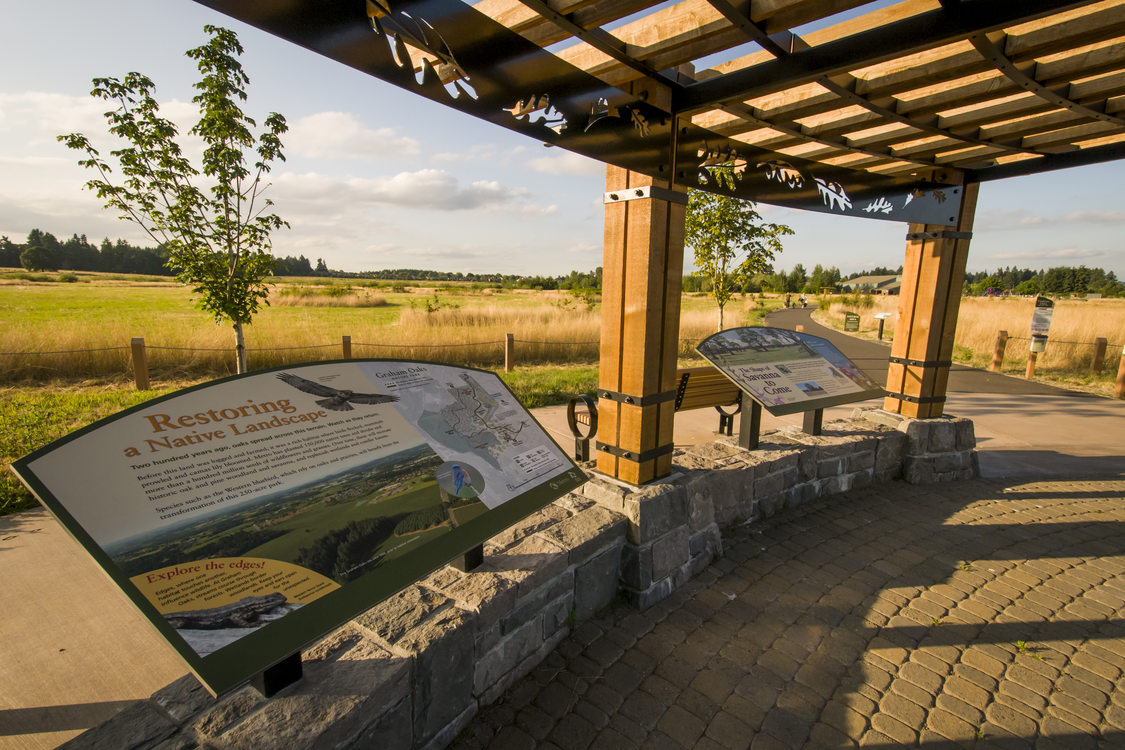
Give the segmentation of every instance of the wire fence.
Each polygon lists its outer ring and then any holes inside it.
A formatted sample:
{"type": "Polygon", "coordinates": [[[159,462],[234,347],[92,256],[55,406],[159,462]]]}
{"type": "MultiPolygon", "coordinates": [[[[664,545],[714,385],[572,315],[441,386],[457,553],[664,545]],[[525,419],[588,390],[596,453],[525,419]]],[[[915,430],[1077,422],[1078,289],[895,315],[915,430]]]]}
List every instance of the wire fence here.
{"type": "MultiPolygon", "coordinates": [[[[506,338],[464,342],[420,343],[352,341],[350,336],[343,336],[339,342],[298,344],[289,346],[245,347],[250,369],[265,369],[319,359],[347,359],[368,354],[383,358],[424,358],[451,364],[502,368],[510,371],[518,363],[522,365],[553,364],[591,364],[597,362],[600,354],[600,340],[557,340],[522,338],[507,333],[506,338]]],[[[176,346],[148,343],[142,338],[133,338],[129,345],[0,353],[0,383],[16,383],[22,380],[50,378],[81,378],[131,374],[139,387],[147,389],[152,378],[174,379],[190,376],[223,376],[235,372],[234,347],[176,346]]],[[[678,339],[678,354],[682,357],[693,356],[700,337],[678,339]]]]}

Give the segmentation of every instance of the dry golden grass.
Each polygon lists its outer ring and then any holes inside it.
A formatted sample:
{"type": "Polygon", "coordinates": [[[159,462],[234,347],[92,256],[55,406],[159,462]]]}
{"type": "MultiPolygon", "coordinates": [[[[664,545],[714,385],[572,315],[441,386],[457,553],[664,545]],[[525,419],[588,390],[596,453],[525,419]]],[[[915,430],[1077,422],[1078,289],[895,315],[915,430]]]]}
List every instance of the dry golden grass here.
{"type": "MultiPolygon", "coordinates": [[[[272,304],[260,312],[246,331],[249,364],[252,370],[343,357],[342,336],[351,336],[352,356],[428,360],[488,367],[503,365],[505,334],[513,335],[518,364],[590,364],[598,362],[601,307],[565,292],[499,291],[458,293],[432,288],[396,292],[341,286],[339,291],[325,285],[281,285],[273,290],[272,304]]],[[[171,283],[127,288],[114,281],[73,284],[44,283],[0,285],[0,308],[10,314],[11,324],[0,328],[0,384],[33,385],[45,381],[117,378],[132,372],[130,339],[144,338],[149,368],[154,384],[187,378],[218,377],[234,373],[233,334],[228,326],[219,326],[190,305],[190,293],[171,283]]],[[[713,301],[685,300],[680,333],[680,356],[693,357],[695,343],[716,330],[713,301]]],[[[759,305],[750,299],[728,305],[727,324],[735,325],[759,305]]]]}
{"type": "MultiPolygon", "coordinates": [[[[1125,299],[1065,299],[1056,301],[1046,350],[1037,357],[1035,376],[1104,395],[1111,394],[1125,339],[1125,299]],[[1098,372],[1091,372],[1096,338],[1107,338],[1108,345],[1103,368],[1098,372]]],[[[1025,374],[1030,346],[1030,328],[1035,298],[992,298],[966,297],[961,300],[954,346],[955,361],[983,368],[990,366],[999,331],[1007,331],[1009,337],[1005,352],[1002,373],[1025,374]]],[[[873,314],[887,311],[894,314],[885,322],[884,341],[892,339],[900,298],[896,296],[869,297],[873,304],[868,308],[834,299],[826,316],[817,318],[842,330],[845,311],[858,312],[861,317],[861,335],[872,339],[879,324],[873,314]]]]}

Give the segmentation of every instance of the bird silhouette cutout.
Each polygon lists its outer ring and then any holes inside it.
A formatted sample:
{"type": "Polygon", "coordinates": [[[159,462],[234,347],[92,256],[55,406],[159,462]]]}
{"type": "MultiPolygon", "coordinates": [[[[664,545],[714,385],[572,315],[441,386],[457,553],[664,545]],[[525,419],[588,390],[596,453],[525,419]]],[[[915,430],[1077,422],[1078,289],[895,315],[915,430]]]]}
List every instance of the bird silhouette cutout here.
{"type": "Polygon", "coordinates": [[[343,411],[353,410],[352,403],[363,404],[378,404],[399,401],[398,397],[380,394],[368,393],[358,393],[352,390],[338,389],[288,373],[278,373],[278,378],[293,387],[301,391],[326,398],[315,401],[316,404],[332,410],[343,411]]]}

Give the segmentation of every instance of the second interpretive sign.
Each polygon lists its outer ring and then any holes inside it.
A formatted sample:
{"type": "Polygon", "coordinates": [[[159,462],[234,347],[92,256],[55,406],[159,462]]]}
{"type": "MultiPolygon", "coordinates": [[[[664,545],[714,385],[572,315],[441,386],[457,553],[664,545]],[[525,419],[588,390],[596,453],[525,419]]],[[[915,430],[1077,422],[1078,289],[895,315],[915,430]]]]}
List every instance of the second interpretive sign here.
{"type": "Polygon", "coordinates": [[[697,351],[773,415],[778,416],[860,401],[885,395],[883,390],[833,345],[823,338],[784,329],[765,327],[743,327],[721,331],[707,338],[696,347],[697,351]]]}
{"type": "Polygon", "coordinates": [[[15,463],[13,469],[139,606],[213,692],[222,692],[279,661],[355,615],[584,482],[586,478],[492,372],[413,361],[351,360],[295,366],[225,379],[154,400],[83,429],[15,463]]]}

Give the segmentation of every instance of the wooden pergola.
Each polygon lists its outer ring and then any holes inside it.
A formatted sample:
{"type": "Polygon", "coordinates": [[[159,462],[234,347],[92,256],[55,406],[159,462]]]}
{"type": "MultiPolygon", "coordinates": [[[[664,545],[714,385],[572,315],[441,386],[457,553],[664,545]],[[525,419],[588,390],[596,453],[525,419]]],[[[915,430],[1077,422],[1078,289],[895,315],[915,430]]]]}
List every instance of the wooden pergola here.
{"type": "Polygon", "coordinates": [[[907,242],[900,310],[888,376],[886,408],[913,417],[941,416],[978,186],[991,180],[1107,161],[1125,157],[1125,0],[1063,2],[1056,0],[907,0],[897,3],[835,0],[484,0],[472,4],[456,0],[198,0],[210,7],[408,90],[547,143],[603,161],[607,166],[598,468],[636,485],[664,476],[671,470],[672,429],[686,190],[698,189],[815,211],[904,223],[907,242]],[[731,166],[733,178],[720,179],[713,168],[731,166]]]}

